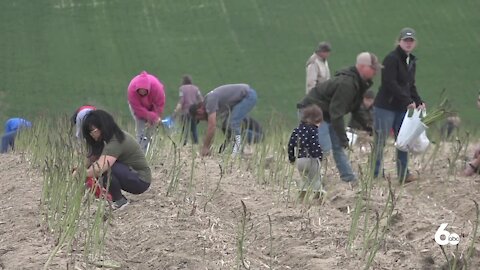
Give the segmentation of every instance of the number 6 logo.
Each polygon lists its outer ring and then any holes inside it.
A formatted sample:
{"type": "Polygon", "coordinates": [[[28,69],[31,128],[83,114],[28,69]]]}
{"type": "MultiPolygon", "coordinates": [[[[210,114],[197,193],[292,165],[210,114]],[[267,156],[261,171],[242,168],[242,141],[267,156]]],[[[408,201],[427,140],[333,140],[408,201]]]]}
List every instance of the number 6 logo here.
{"type": "Polygon", "coordinates": [[[442,223],[438,229],[435,234],[435,242],[440,245],[446,245],[448,244],[452,245],[456,245],[460,242],[460,238],[458,234],[454,233],[449,234],[449,232],[445,230],[448,224],[449,223],[442,223]],[[444,236],[444,239],[441,239],[442,236],[444,236]]]}

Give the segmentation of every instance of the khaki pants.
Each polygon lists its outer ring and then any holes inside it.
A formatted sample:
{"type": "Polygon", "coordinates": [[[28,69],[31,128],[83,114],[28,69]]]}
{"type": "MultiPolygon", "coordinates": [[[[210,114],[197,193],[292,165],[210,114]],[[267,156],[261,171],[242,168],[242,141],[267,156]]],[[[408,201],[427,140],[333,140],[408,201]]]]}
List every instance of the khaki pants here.
{"type": "Polygon", "coordinates": [[[322,190],[321,177],[321,164],[319,158],[298,158],[296,164],[298,170],[302,178],[299,180],[297,180],[297,186],[299,190],[303,191],[307,191],[318,192],[322,190]]]}
{"type": "Polygon", "coordinates": [[[140,145],[143,152],[146,153],[147,148],[155,131],[155,128],[151,126],[147,127],[147,121],[136,117],[130,105],[129,106],[132,115],[135,120],[136,124],[135,128],[137,141],[140,145]]]}

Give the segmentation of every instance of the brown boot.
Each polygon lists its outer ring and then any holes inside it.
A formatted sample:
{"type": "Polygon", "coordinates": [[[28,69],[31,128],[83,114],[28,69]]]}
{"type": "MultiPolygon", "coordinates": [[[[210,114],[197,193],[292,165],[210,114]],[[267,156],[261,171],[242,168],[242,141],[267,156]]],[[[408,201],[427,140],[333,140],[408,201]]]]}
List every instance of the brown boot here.
{"type": "Polygon", "coordinates": [[[410,183],[416,181],[418,179],[415,175],[411,174],[408,174],[405,178],[403,182],[404,183],[410,183]]]}
{"type": "Polygon", "coordinates": [[[301,202],[303,202],[305,198],[306,194],[306,191],[300,191],[298,196],[298,200],[301,202]]]}

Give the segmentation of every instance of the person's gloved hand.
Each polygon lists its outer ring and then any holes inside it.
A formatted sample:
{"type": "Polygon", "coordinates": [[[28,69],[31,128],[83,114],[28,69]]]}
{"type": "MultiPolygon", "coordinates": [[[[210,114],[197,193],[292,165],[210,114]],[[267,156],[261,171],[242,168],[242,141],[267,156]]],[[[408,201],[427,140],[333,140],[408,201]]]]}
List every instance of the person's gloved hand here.
{"type": "Polygon", "coordinates": [[[104,197],[102,196],[103,194],[108,201],[112,201],[112,197],[110,193],[103,187],[99,185],[99,184],[95,179],[91,177],[87,177],[85,181],[85,183],[86,187],[93,191],[94,194],[96,198],[100,198],[104,197]]]}

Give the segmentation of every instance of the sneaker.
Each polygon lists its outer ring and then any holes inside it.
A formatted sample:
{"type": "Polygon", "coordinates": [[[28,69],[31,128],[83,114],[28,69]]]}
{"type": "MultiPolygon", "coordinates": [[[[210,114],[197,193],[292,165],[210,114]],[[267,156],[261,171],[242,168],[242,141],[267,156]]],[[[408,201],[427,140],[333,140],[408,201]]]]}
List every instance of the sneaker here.
{"type": "Polygon", "coordinates": [[[307,192],[305,191],[299,191],[298,195],[298,199],[299,201],[303,201],[305,198],[307,192]]]}
{"type": "Polygon", "coordinates": [[[114,211],[117,210],[121,210],[125,208],[129,203],[129,201],[124,197],[122,197],[122,198],[118,200],[113,202],[111,206],[114,211]]]}
{"type": "Polygon", "coordinates": [[[240,154],[241,150],[241,136],[239,135],[235,135],[234,142],[233,151],[232,155],[235,155],[240,154]]]}
{"type": "Polygon", "coordinates": [[[313,197],[314,200],[322,200],[324,196],[325,193],[326,195],[326,191],[322,189],[319,191],[315,191],[313,197]]]}

